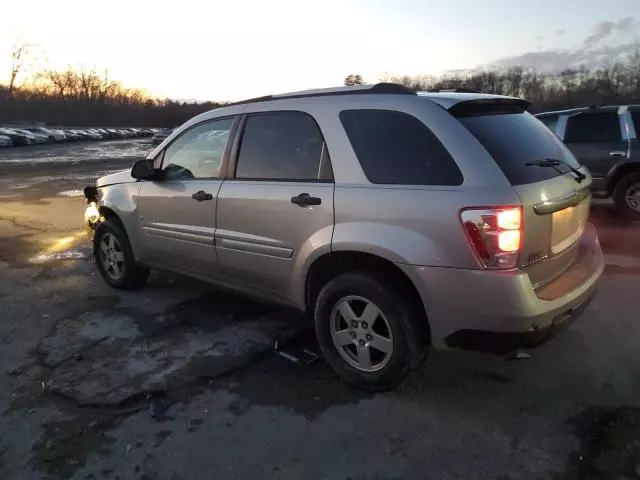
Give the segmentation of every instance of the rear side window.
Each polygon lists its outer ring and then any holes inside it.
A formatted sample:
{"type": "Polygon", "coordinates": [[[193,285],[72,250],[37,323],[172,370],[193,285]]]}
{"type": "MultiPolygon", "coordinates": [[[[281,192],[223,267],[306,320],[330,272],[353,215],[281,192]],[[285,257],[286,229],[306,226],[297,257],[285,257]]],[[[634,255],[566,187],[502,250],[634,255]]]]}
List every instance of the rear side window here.
{"type": "Polygon", "coordinates": [[[478,140],[491,155],[512,185],[521,185],[546,180],[562,174],[552,168],[528,166],[525,163],[537,160],[552,159],[559,160],[568,164],[575,168],[580,166],[573,155],[558,137],[533,116],[527,112],[509,114],[462,117],[458,119],[478,140]]]}
{"type": "Polygon", "coordinates": [[[321,159],[327,157],[323,155],[324,141],[321,132],[312,117],[305,113],[292,111],[250,115],[246,120],[239,151],[236,170],[236,178],[241,179],[284,181],[319,181],[321,159]]]}
{"type": "Polygon", "coordinates": [[[635,128],[636,138],[640,139],[640,110],[635,110],[637,111],[632,111],[631,114],[635,128]]]}
{"type": "Polygon", "coordinates": [[[558,121],[559,116],[557,115],[543,115],[537,117],[546,127],[555,132],[555,131],[558,121]]]}
{"type": "Polygon", "coordinates": [[[456,186],[462,184],[463,176],[454,160],[436,136],[418,119],[408,114],[396,111],[367,109],[365,110],[345,110],[340,113],[340,119],[356,155],[369,181],[376,184],[424,185],[441,185],[456,186]]]}
{"type": "Polygon", "coordinates": [[[565,136],[565,142],[570,143],[610,143],[622,141],[619,118],[617,112],[602,112],[600,113],[582,113],[574,115],[568,118],[565,136]]]}

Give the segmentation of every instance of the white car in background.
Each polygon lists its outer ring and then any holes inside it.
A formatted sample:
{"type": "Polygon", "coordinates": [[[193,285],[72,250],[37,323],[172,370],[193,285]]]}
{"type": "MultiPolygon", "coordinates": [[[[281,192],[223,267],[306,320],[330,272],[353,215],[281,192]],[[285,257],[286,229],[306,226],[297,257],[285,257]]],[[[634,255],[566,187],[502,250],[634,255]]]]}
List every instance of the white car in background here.
{"type": "Polygon", "coordinates": [[[13,128],[14,131],[22,134],[28,137],[30,141],[30,143],[35,144],[39,144],[48,142],[49,140],[48,136],[40,133],[36,133],[29,131],[25,129],[21,129],[13,128]]]}
{"type": "Polygon", "coordinates": [[[66,135],[62,132],[58,130],[49,129],[42,127],[30,127],[25,129],[35,135],[43,135],[50,141],[63,141],[67,140],[66,135]]]}
{"type": "Polygon", "coordinates": [[[87,129],[89,130],[84,130],[90,137],[91,139],[95,140],[99,140],[103,139],[103,134],[93,129],[87,129]]]}
{"type": "Polygon", "coordinates": [[[5,147],[14,145],[11,139],[11,138],[5,135],[0,135],[0,147],[5,147]]]}

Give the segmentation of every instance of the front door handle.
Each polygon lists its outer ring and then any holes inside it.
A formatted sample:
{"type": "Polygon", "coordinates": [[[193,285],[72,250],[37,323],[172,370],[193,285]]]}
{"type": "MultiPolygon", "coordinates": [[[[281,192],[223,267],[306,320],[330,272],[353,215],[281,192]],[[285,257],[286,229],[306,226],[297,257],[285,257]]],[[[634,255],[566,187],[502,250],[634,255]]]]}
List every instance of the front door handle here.
{"type": "Polygon", "coordinates": [[[192,199],[197,200],[195,201],[201,202],[211,200],[213,199],[213,195],[209,193],[207,193],[202,190],[201,190],[193,194],[192,195],[192,199]]]}
{"type": "Polygon", "coordinates": [[[609,153],[610,157],[626,157],[626,152],[620,151],[612,151],[609,153]]]}
{"type": "Polygon", "coordinates": [[[302,193],[297,196],[291,198],[291,203],[295,204],[301,207],[320,205],[322,202],[320,198],[311,196],[307,193],[302,193]]]}

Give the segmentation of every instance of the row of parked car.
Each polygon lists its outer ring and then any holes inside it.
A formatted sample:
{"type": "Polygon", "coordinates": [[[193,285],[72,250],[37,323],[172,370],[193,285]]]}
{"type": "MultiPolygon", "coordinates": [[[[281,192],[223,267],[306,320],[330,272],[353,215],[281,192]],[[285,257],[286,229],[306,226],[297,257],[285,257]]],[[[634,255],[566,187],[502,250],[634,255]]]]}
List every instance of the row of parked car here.
{"type": "Polygon", "coordinates": [[[27,127],[23,128],[9,127],[0,127],[0,147],[19,146],[48,143],[88,140],[117,139],[139,137],[149,137],[157,133],[158,129],[142,128],[98,128],[76,129],[54,129],[43,127],[27,127]]]}

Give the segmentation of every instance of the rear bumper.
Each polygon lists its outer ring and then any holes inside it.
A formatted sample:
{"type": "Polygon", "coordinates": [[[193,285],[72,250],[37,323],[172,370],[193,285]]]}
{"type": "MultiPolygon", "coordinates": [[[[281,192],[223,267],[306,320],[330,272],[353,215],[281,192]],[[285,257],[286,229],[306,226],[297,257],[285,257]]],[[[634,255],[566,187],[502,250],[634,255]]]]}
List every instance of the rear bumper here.
{"type": "Polygon", "coordinates": [[[445,338],[447,347],[501,354],[505,354],[520,348],[531,348],[539,346],[568,328],[586,309],[595,295],[594,291],[584,302],[553,317],[551,324],[545,327],[523,332],[499,332],[467,329],[458,331],[445,338]]]}
{"type": "Polygon", "coordinates": [[[604,268],[604,260],[594,227],[588,224],[579,244],[580,253],[574,264],[568,270],[538,291],[534,290],[527,274],[516,270],[502,272],[481,270],[467,270],[399,265],[414,282],[423,300],[427,314],[433,343],[437,347],[453,347],[500,353],[522,346],[532,346],[544,342],[573,322],[586,308],[593,297],[604,268]]]}

